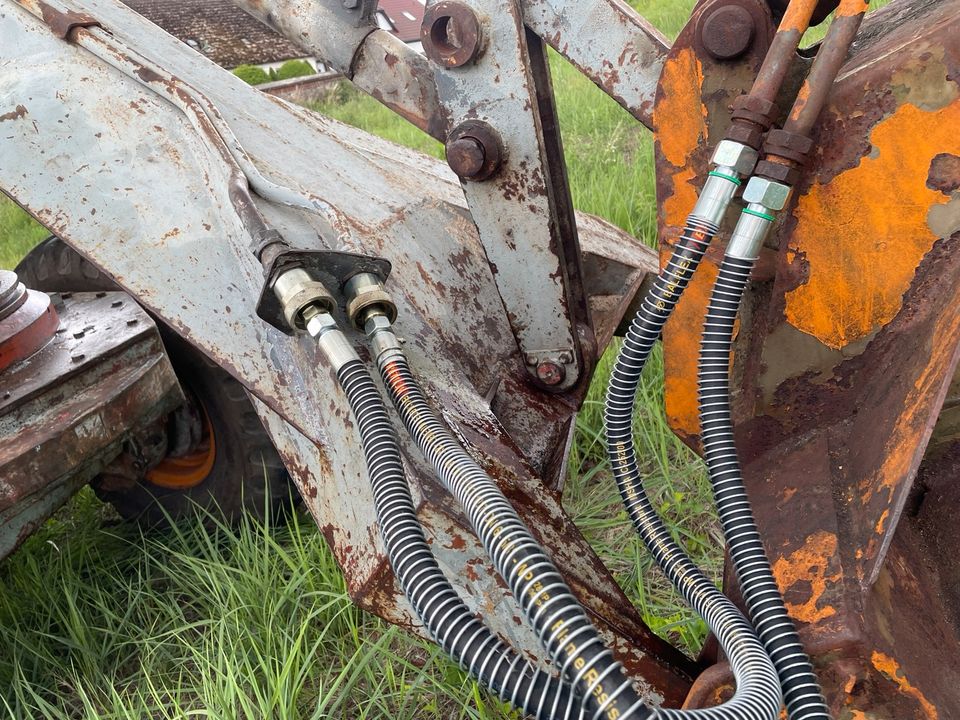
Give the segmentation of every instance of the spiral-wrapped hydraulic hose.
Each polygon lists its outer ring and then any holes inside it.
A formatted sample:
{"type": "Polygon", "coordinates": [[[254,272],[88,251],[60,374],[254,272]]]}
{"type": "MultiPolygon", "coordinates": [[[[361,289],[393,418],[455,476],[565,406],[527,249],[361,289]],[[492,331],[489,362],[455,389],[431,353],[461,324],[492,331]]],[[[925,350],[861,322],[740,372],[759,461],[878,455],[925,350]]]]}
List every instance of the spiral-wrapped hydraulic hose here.
{"type": "Polygon", "coordinates": [[[673,539],[647,496],[640,478],[633,441],[632,423],[636,392],[643,368],[667,320],[702,258],[717,229],[715,225],[691,215],[669,261],[644,299],[642,306],[629,329],[613,370],[607,395],[604,416],[611,467],[623,500],[637,531],[660,567],[686,600],[705,620],[727,654],[737,682],[737,693],[731,701],[720,707],[703,711],[708,718],[777,718],[782,700],[779,682],[771,662],[750,625],[735,606],[720,592],[673,539]]]}
{"type": "Polygon", "coordinates": [[[720,268],[707,311],[699,360],[698,389],[702,442],[719,516],[731,559],[749,615],[760,639],[778,671],[789,716],[793,720],[829,720],[830,715],[811,664],[786,609],[766,554],[743,481],[735,444],[730,402],[729,367],[734,327],[743,293],[756,259],[752,251],[739,256],[731,253],[741,227],[752,227],[765,233],[773,216],[759,217],[756,210],[746,214],[733,235],[720,268]]]}
{"type": "MultiPolygon", "coordinates": [[[[580,701],[567,683],[532,665],[494,635],[467,607],[441,570],[427,541],[417,515],[403,467],[397,438],[378,389],[362,363],[353,353],[331,320],[320,347],[339,356],[331,362],[337,370],[337,378],[346,395],[357,424],[369,473],[380,529],[391,565],[408,600],[434,640],[480,682],[503,700],[538,720],[577,720],[583,717],[580,701]]],[[[315,325],[307,325],[315,337],[321,335],[315,325]]]]}
{"type": "Polygon", "coordinates": [[[402,351],[398,348],[379,354],[378,363],[385,386],[406,428],[420,449],[437,470],[442,481],[462,506],[498,571],[508,584],[545,648],[583,699],[585,717],[628,720],[652,717],[652,711],[646,707],[610,650],[605,647],[597,632],[553,563],[528,530],[500,489],[463,448],[445,425],[434,414],[411,372],[402,351]]]}

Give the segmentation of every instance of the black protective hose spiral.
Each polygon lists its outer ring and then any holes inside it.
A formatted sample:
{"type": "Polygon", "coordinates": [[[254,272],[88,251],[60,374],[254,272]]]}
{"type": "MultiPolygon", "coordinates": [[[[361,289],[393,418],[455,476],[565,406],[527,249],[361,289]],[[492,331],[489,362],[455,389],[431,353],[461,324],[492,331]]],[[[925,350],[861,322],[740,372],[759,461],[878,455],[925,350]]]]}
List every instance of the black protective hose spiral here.
{"type": "Polygon", "coordinates": [[[669,261],[646,296],[627,333],[613,370],[606,399],[604,419],[611,467],[623,500],[636,529],[659,566],[688,602],[705,620],[727,654],[737,682],[737,692],[729,702],[715,708],[693,711],[660,711],[662,717],[678,718],[696,715],[717,720],[735,718],[772,720],[778,716],[782,697],[776,673],[753,629],[740,612],[712,583],[673,539],[652,504],[641,482],[633,440],[632,422],[636,394],[643,368],[668,318],[701,260],[717,228],[695,217],[690,217],[669,261]]]}
{"type": "Polygon", "coordinates": [[[756,260],[727,256],[723,259],[708,307],[699,361],[698,388],[702,442],[718,511],[731,559],[749,615],[760,639],[778,671],[790,720],[829,720],[830,715],[809,659],[802,646],[773,575],[744,485],[734,439],[734,429],[730,405],[729,366],[734,327],[743,293],[756,260]]]}
{"type": "Polygon", "coordinates": [[[406,596],[434,640],[466,670],[501,698],[538,720],[582,718],[582,707],[567,683],[530,664],[493,634],[468,608],[444,575],[431,550],[419,521],[404,472],[398,441],[379,391],[361,361],[353,360],[342,367],[337,375],[357,422],[371,482],[380,529],[391,564],[406,596]]]}
{"type": "Polygon", "coordinates": [[[526,527],[498,486],[464,449],[443,422],[436,418],[400,350],[380,354],[378,362],[384,383],[406,428],[425,456],[437,470],[441,479],[463,508],[499,573],[506,581],[548,653],[582,698],[586,717],[595,720],[602,718],[626,720],[657,717],[634,690],[622,667],[607,648],[552,561],[526,527]]]}

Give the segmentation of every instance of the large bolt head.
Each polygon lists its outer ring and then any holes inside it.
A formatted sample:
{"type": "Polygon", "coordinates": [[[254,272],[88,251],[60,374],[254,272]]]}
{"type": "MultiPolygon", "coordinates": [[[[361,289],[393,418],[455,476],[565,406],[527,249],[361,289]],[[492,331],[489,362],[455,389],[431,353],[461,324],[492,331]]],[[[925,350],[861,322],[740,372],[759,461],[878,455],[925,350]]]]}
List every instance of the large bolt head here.
{"type": "Polygon", "coordinates": [[[719,142],[715,149],[711,160],[714,165],[732,168],[741,176],[749,175],[753,170],[758,159],[758,151],[744,144],[731,140],[724,139],[719,142]]]}
{"type": "Polygon", "coordinates": [[[753,17],[747,9],[738,5],[728,5],[716,9],[705,18],[700,28],[700,39],[707,52],[718,60],[730,60],[742,56],[751,46],[756,29],[753,17]]]}
{"type": "Polygon", "coordinates": [[[771,210],[778,211],[784,209],[791,192],[791,186],[761,177],[754,176],[749,181],[743,193],[743,200],[747,203],[757,203],[771,210]]]}
{"type": "Polygon", "coordinates": [[[485,154],[483,146],[475,137],[462,137],[446,143],[446,158],[449,166],[460,178],[469,179],[478,177],[482,172],[485,161],[485,154]]]}
{"type": "Polygon", "coordinates": [[[499,169],[505,157],[499,133],[486,123],[478,120],[467,120],[453,129],[448,137],[445,147],[448,165],[462,180],[482,181],[492,177],[499,169]]]}

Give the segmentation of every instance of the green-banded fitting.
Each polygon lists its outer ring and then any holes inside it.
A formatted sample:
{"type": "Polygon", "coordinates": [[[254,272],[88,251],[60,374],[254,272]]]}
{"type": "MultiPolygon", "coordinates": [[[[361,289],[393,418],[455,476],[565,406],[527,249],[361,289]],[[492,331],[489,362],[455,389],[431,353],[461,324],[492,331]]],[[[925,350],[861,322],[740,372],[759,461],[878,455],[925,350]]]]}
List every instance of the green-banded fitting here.
{"type": "Polygon", "coordinates": [[[702,189],[691,215],[715,226],[719,226],[722,222],[728,208],[740,184],[740,180],[734,168],[723,166],[719,166],[710,172],[702,189]]]}
{"type": "Polygon", "coordinates": [[[758,203],[751,203],[744,209],[730,238],[725,252],[726,256],[747,260],[755,260],[759,255],[760,250],[774,221],[775,217],[769,209],[758,203]]]}

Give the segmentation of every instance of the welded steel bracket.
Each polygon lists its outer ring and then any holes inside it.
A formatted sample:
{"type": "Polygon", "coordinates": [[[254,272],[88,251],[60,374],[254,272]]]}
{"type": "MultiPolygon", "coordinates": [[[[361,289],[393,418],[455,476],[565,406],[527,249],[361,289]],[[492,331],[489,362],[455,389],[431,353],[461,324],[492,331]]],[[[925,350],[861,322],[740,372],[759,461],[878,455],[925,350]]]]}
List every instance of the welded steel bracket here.
{"type": "Polygon", "coordinates": [[[374,274],[383,284],[387,281],[392,267],[388,260],[360,254],[326,250],[305,250],[285,247],[273,256],[268,266],[264,268],[264,281],[257,304],[256,314],[267,323],[291,336],[295,332],[286,322],[283,308],[273,289],[273,283],[282,272],[295,268],[306,270],[314,280],[321,282],[331,292],[338,303],[342,312],[346,315],[346,301],[342,292],[343,285],[353,276],[362,273],[374,274]]]}

